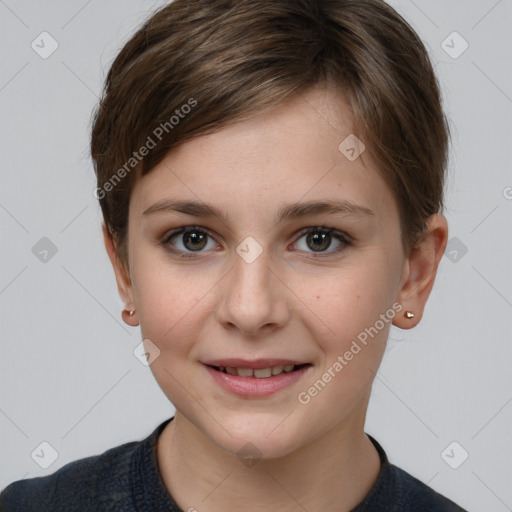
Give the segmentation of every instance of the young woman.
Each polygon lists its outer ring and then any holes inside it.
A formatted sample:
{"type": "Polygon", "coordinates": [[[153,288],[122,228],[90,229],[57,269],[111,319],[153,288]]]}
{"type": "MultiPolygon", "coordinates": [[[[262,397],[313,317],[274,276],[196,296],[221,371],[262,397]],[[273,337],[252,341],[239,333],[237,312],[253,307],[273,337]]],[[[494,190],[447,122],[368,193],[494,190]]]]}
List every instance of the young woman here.
{"type": "Polygon", "coordinates": [[[419,324],[447,241],[447,223],[442,211],[448,135],[437,83],[424,46],[409,25],[389,5],[377,0],[195,0],[177,0],[155,13],[122,49],[109,71],[92,130],[91,151],[97,175],[97,195],[103,212],[105,243],[125,306],[122,317],[130,326],[140,326],[149,365],[161,389],[176,408],[176,415],[158,426],[146,440],[124,444],[102,454],[67,464],[50,476],[14,482],[0,496],[1,511],[34,510],[199,511],[459,511],[464,510],[390,462],[380,444],[363,430],[373,380],[382,358],[391,324],[407,330],[419,324]]]}

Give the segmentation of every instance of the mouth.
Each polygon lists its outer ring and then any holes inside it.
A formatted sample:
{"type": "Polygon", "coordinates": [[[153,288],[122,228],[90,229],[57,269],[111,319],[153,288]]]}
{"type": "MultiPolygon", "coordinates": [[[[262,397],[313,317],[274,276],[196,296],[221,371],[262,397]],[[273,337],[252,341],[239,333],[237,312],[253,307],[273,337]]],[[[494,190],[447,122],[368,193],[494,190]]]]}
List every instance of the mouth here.
{"type": "Polygon", "coordinates": [[[240,367],[207,365],[217,371],[234,376],[261,379],[274,377],[285,373],[289,373],[300,370],[301,368],[312,365],[309,363],[294,365],[296,364],[292,364],[268,366],[263,368],[240,367]]]}
{"type": "Polygon", "coordinates": [[[239,359],[227,359],[202,362],[215,383],[225,390],[245,398],[255,398],[268,396],[293,385],[303,378],[313,366],[311,363],[279,359],[262,359],[254,361],[250,361],[239,359]]]}

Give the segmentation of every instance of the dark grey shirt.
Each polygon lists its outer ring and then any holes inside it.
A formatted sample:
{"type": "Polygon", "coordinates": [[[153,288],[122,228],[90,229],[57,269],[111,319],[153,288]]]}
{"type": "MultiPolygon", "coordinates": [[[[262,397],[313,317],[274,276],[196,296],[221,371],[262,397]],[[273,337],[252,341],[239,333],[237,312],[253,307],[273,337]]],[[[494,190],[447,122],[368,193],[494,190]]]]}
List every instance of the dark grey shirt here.
{"type": "MultiPolygon", "coordinates": [[[[7,486],[0,495],[0,512],[89,512],[93,511],[138,512],[184,512],[175,503],[165,487],[158,468],[156,445],[157,437],[173,417],[161,423],[145,440],[126,443],[108,450],[102,454],[85,458],[69,463],[50,475],[17,481],[7,486]]],[[[365,499],[351,512],[438,512],[468,512],[439,494],[409,474],[389,462],[385,452],[378,442],[369,435],[380,456],[381,470],[377,480],[365,499]]]]}

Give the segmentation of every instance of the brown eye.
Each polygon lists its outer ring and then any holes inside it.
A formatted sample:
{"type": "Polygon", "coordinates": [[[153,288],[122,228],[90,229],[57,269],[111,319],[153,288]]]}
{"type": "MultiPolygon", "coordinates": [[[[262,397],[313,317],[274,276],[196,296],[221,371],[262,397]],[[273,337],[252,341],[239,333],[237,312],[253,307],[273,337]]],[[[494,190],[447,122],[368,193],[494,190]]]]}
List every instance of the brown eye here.
{"type": "MultiPolygon", "coordinates": [[[[203,229],[192,226],[175,231],[168,236],[164,241],[165,245],[174,251],[181,253],[202,252],[208,245],[209,234],[203,229]]],[[[212,242],[213,244],[212,248],[216,247],[216,243],[212,242]]]]}
{"type": "Polygon", "coordinates": [[[206,244],[208,235],[203,233],[199,233],[198,231],[190,231],[183,234],[182,237],[184,245],[186,248],[192,251],[200,250],[204,248],[206,244]]]}
{"type": "Polygon", "coordinates": [[[342,250],[347,246],[350,245],[350,240],[340,232],[337,231],[332,228],[315,227],[313,228],[309,228],[302,232],[302,236],[296,244],[305,237],[305,244],[298,249],[307,252],[332,254],[342,250]],[[335,246],[334,250],[328,250],[332,245],[333,241],[337,242],[337,246],[335,246]]]}
{"type": "Polygon", "coordinates": [[[313,232],[313,233],[308,234],[306,238],[306,242],[310,248],[316,251],[324,251],[330,246],[331,242],[331,234],[313,232]]]}

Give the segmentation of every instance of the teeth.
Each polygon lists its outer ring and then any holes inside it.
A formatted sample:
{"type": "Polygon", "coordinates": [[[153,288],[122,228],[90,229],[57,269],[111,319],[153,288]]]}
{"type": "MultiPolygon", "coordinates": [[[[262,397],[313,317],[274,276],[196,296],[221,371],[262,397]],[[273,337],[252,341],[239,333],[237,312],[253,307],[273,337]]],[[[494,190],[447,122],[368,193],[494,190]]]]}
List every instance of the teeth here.
{"type": "Polygon", "coordinates": [[[222,367],[218,367],[219,371],[225,372],[230,375],[246,377],[265,378],[270,378],[268,377],[279,375],[284,372],[288,373],[294,370],[295,366],[293,365],[285,365],[283,366],[276,366],[258,369],[244,368],[222,367]]]}
{"type": "Polygon", "coordinates": [[[266,378],[271,377],[272,373],[272,368],[270,367],[266,368],[260,369],[255,369],[254,372],[254,377],[259,378],[266,378]]]}
{"type": "Polygon", "coordinates": [[[238,368],[237,371],[239,376],[248,377],[252,377],[253,375],[253,370],[250,368],[238,368]]]}
{"type": "Polygon", "coordinates": [[[274,366],[276,367],[272,367],[272,375],[277,375],[283,372],[283,366],[274,366]]]}

